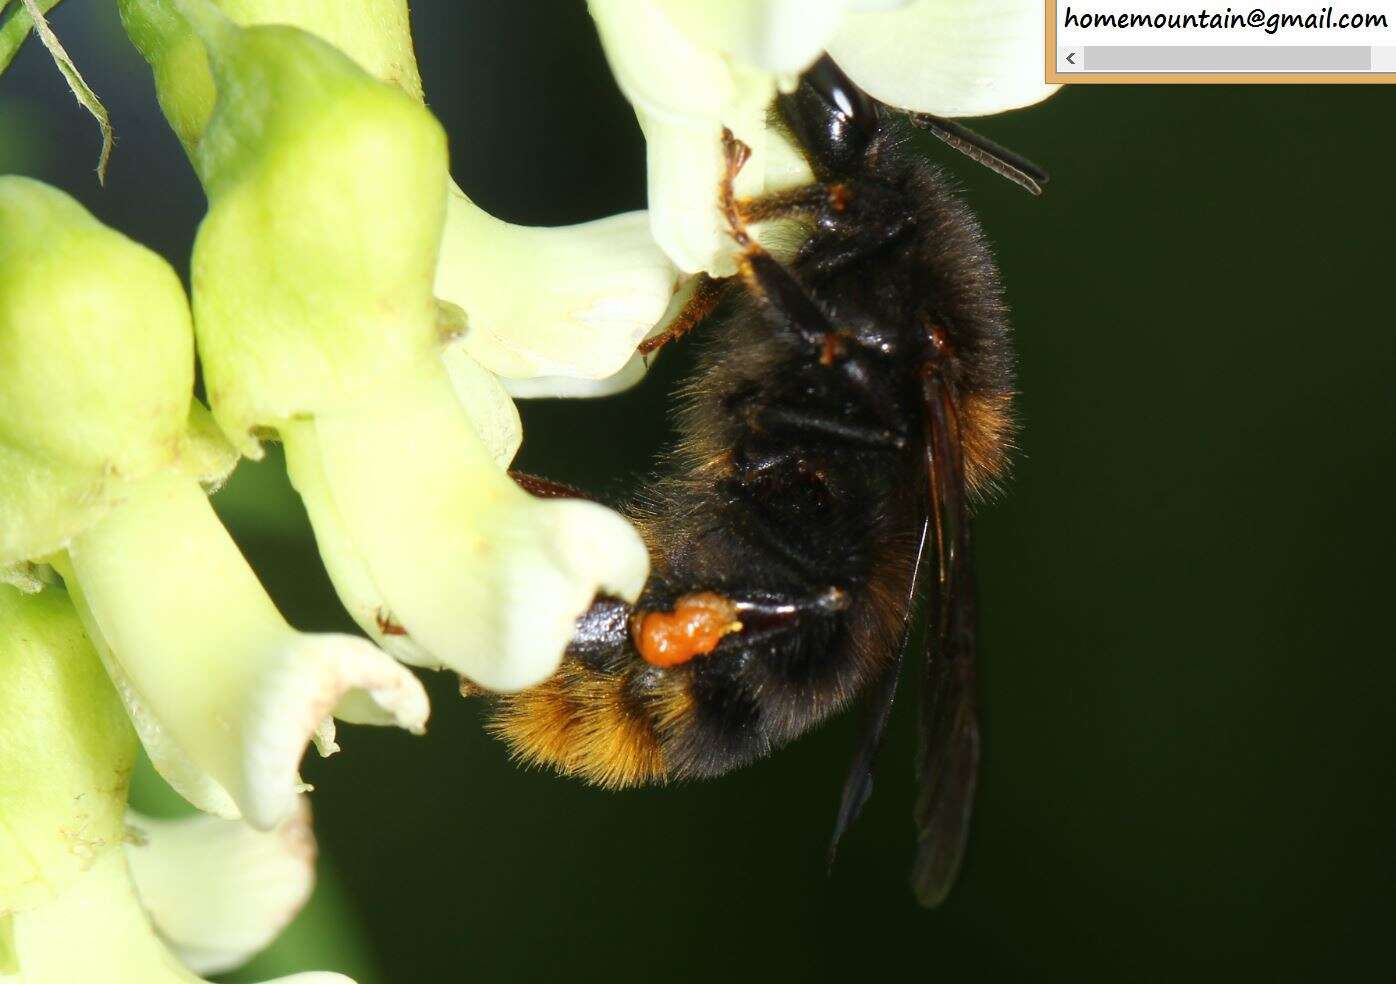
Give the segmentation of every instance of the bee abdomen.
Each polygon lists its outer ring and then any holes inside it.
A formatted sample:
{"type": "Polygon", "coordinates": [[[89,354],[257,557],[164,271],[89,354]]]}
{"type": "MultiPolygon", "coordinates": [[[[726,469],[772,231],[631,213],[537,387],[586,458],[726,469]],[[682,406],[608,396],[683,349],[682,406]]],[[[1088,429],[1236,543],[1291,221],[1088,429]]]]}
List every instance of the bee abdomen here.
{"type": "Polygon", "coordinates": [[[904,593],[914,558],[913,456],[872,425],[855,433],[819,425],[840,420],[847,392],[841,384],[815,388],[815,398],[791,396],[804,380],[836,373],[809,353],[753,328],[762,322],[751,313],[718,326],[681,424],[684,440],[670,468],[629,511],[650,548],[656,569],[636,606],[601,597],[583,614],[557,674],[534,689],[500,698],[490,727],[520,761],[612,788],[718,775],[759,759],[844,706],[890,657],[905,610],[904,593]],[[636,648],[648,644],[647,617],[663,632],[685,605],[705,596],[740,602],[744,611],[706,642],[676,656],[636,648]],[[752,610],[762,603],[790,612],[773,620],[752,610]],[[777,420],[774,412],[794,405],[799,421],[777,420]],[[732,413],[732,393],[743,393],[742,413],[732,413]],[[790,425],[775,433],[772,421],[790,425]]]}
{"type": "Polygon", "coordinates": [[[507,743],[514,757],[525,764],[547,767],[607,788],[621,788],[663,781],[668,775],[659,730],[667,721],[672,726],[688,717],[689,704],[686,689],[663,679],[663,674],[647,673],[629,641],[628,621],[633,607],[614,598],[599,598],[579,620],[578,630],[557,673],[535,688],[501,698],[487,729],[507,743]]]}
{"type": "Polygon", "coordinates": [[[832,586],[809,599],[794,598],[803,611],[791,616],[779,604],[770,612],[747,611],[740,630],[674,666],[654,665],[638,646],[630,625],[667,608],[683,609],[657,600],[674,594],[675,587],[662,581],[649,588],[638,609],[614,598],[599,598],[579,620],[579,629],[556,674],[531,690],[499,697],[489,730],[507,743],[516,759],[611,789],[719,775],[762,757],[844,705],[885,655],[887,644],[876,608],[832,586]]]}

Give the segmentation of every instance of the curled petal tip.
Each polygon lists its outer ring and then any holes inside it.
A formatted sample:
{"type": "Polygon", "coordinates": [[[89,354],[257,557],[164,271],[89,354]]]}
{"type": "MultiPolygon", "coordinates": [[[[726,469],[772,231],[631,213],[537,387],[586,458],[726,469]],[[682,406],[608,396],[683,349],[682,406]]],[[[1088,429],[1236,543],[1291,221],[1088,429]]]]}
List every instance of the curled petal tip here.
{"type": "Polygon", "coordinates": [[[600,589],[633,594],[643,582],[648,560],[638,535],[622,518],[598,505],[564,500],[538,500],[519,490],[472,427],[443,371],[382,395],[375,406],[295,424],[283,432],[291,478],[306,503],[327,567],[348,607],[368,633],[387,646],[410,640],[414,662],[452,669],[491,689],[513,689],[543,679],[557,667],[576,618],[600,589]]]}
{"type": "Polygon", "coordinates": [[[271,831],[258,831],[243,823],[199,815],[174,820],[158,819],[129,814],[128,826],[140,836],[128,839],[125,850],[138,893],[156,929],[191,969],[204,975],[237,968],[273,941],[308,900],[314,883],[316,847],[308,804],[303,798],[289,817],[271,831]]]}
{"type": "MultiPolygon", "coordinates": [[[[192,984],[203,979],[193,976],[168,949],[151,924],[133,882],[124,851],[108,850],[75,883],[49,903],[12,915],[9,930],[9,940],[20,978],[27,984],[69,984],[73,982],[128,981],[144,984],[192,984]]],[[[335,973],[313,972],[275,979],[265,984],[354,984],[350,979],[335,973]]]]}
{"type": "Polygon", "coordinates": [[[323,722],[339,706],[355,720],[422,730],[429,710],[425,691],[413,675],[367,641],[349,636],[298,633],[284,622],[220,523],[195,480],[171,475],[140,483],[125,502],[69,546],[64,574],[93,640],[157,769],[175,789],[203,810],[230,819],[241,815],[258,828],[271,829],[293,810],[299,785],[299,762],[313,738],[328,749],[333,739],[323,722]]]}

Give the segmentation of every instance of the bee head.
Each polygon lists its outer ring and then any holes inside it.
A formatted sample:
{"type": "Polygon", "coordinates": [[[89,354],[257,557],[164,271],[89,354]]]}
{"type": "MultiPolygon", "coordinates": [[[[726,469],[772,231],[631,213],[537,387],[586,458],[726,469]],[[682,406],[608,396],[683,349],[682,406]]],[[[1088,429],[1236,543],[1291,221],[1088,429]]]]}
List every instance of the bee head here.
{"type": "Polygon", "coordinates": [[[879,128],[879,103],[854,84],[826,53],[805,72],[796,91],[779,97],[779,108],[786,124],[817,170],[832,173],[846,172],[856,165],[879,128]]]}

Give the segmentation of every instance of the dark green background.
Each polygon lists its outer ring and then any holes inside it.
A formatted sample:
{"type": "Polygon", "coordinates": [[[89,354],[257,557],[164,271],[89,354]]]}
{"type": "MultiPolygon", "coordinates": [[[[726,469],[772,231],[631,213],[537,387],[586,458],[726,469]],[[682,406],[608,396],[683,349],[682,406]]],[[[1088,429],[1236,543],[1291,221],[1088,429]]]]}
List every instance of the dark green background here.
{"type": "MultiPolygon", "coordinates": [[[[1075,87],[1033,109],[983,121],[982,130],[1046,165],[1054,179],[1042,200],[952,159],[997,249],[1018,329],[1024,431],[1011,490],[978,519],[986,754],[976,827],[960,887],[940,912],[916,909],[903,883],[911,847],[911,702],[895,720],[877,793],[828,879],[820,861],[854,731],[844,719],[739,775],[686,787],[614,795],[513,767],[445,675],[430,679],[435,711],[428,737],[346,728],[341,757],[309,764],[322,848],[344,897],[329,892],[285,948],[330,932],[314,961],[378,981],[1004,979],[1289,980],[1390,976],[1396,875],[1396,681],[1390,623],[1393,453],[1393,90],[1385,87],[1075,87]]],[[[455,175],[478,203],[515,222],[565,223],[644,205],[643,140],[608,74],[581,3],[415,2],[416,33],[429,100],[451,133],[455,175]]],[[[94,87],[108,102],[119,137],[105,191],[90,177],[98,137],[35,46],[0,83],[0,168],[47,177],[184,269],[203,198],[154,104],[146,68],[120,40],[111,3],[70,0],[53,20],[94,87]]],[[[527,404],[522,467],[606,492],[623,492],[670,436],[667,392],[689,362],[681,346],[637,390],[611,401],[527,404]]],[[[276,457],[242,469],[216,502],[279,604],[303,628],[346,627],[276,457]]]]}

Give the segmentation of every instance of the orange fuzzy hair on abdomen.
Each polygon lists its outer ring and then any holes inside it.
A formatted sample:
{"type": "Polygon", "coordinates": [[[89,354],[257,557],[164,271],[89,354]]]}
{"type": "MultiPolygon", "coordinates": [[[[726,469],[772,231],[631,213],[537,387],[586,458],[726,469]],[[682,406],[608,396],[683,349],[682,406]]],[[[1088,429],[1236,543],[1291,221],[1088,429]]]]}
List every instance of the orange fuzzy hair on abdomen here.
{"type": "Polygon", "coordinates": [[[535,687],[502,700],[486,729],[507,743],[514,758],[525,765],[553,768],[561,773],[606,788],[617,789],[665,781],[668,775],[656,723],[645,710],[657,702],[661,708],[658,726],[675,726],[689,710],[689,702],[682,686],[666,686],[664,695],[651,694],[643,701],[626,692],[630,680],[624,675],[603,675],[578,662],[567,659],[554,676],[535,687]]]}

